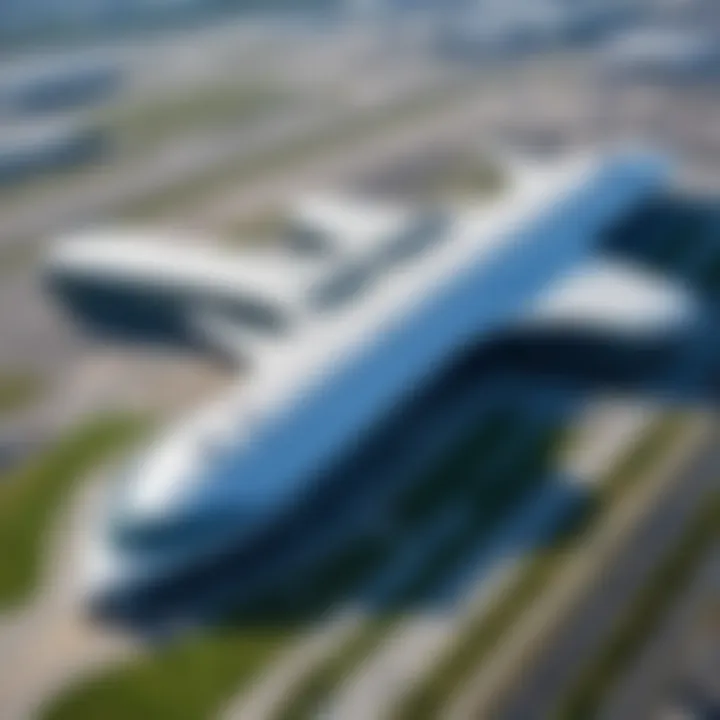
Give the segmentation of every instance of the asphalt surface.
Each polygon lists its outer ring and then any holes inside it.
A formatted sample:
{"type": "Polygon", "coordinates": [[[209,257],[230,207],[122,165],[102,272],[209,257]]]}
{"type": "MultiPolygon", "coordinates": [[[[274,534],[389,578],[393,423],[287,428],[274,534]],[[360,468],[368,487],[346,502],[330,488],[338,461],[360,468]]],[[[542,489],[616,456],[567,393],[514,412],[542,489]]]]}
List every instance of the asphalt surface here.
{"type": "Polygon", "coordinates": [[[510,687],[494,708],[491,717],[506,720],[538,720],[552,717],[558,702],[577,677],[579,672],[601,647],[615,621],[636,592],[642,587],[652,569],[680,538],[685,524],[710,490],[717,487],[717,468],[720,463],[720,432],[714,434],[685,466],[677,480],[660,499],[653,510],[630,535],[624,552],[619,552],[613,565],[599,569],[595,584],[589,588],[572,613],[566,617],[555,635],[532,666],[527,668],[516,685],[510,687]]]}
{"type": "MultiPolygon", "coordinates": [[[[225,125],[216,123],[159,144],[135,158],[122,154],[109,156],[96,168],[86,168],[78,178],[72,177],[49,188],[30,189],[18,200],[0,203],[3,222],[0,231],[0,245],[31,241],[122,212],[129,205],[224,168],[257,160],[258,155],[303,137],[316,137],[355,118],[364,103],[374,110],[401,104],[414,94],[421,94],[438,82],[441,65],[411,58],[389,58],[381,75],[376,67],[383,54],[376,40],[329,35],[307,40],[279,35],[271,39],[279,46],[273,54],[271,41],[264,50],[255,49],[253,61],[241,64],[242,74],[259,85],[269,82],[269,87],[286,87],[295,98],[278,111],[240,127],[230,119],[225,125]],[[287,65],[269,69],[279,62],[287,65]],[[362,100],[369,90],[372,97],[362,100]]],[[[170,51],[166,48],[139,50],[131,65],[131,86],[114,104],[120,109],[184,94],[191,100],[197,86],[226,84],[230,91],[239,81],[226,70],[238,60],[228,56],[227,47],[207,48],[190,38],[170,51]]]]}
{"type": "Polygon", "coordinates": [[[72,187],[60,188],[38,206],[38,201],[16,203],[17,208],[4,209],[0,241],[5,246],[46,238],[92,222],[98,222],[109,216],[122,216],[122,209],[151,196],[182,185],[193,178],[249,159],[264,149],[271,149],[279,143],[330,127],[349,116],[346,109],[332,111],[325,107],[310,107],[264,121],[253,128],[231,129],[209,135],[205,132],[173,141],[156,152],[132,162],[121,164],[114,171],[110,166],[89,170],[88,178],[72,187]]]}
{"type": "MultiPolygon", "coordinates": [[[[90,481],[69,503],[48,546],[50,554],[39,591],[30,602],[0,626],[0,716],[5,720],[25,720],[46,699],[77,676],[115,662],[137,648],[132,635],[120,636],[87,622],[78,603],[79,577],[86,529],[103,501],[103,486],[90,481]]],[[[318,508],[333,518],[310,518],[311,526],[304,525],[299,536],[307,539],[289,550],[290,562],[310,563],[313,555],[322,555],[346,541],[347,535],[363,527],[377,532],[378,512],[384,498],[415,477],[418,471],[434,461],[473,422],[487,410],[487,406],[498,394],[507,397],[498,387],[488,388],[485,382],[460,371],[447,373],[415,406],[411,417],[404,414],[393,422],[390,450],[384,436],[378,438],[379,446],[370,445],[362,454],[363,463],[352,462],[354,476],[346,475],[327,507],[318,508]],[[421,443],[422,452],[407,453],[407,439],[421,443]],[[404,438],[406,451],[396,450],[404,438]]],[[[239,591],[237,576],[228,584],[225,580],[229,571],[253,571],[246,563],[229,568],[228,561],[242,563],[244,557],[225,559],[218,575],[205,574],[206,585],[171,589],[172,604],[180,605],[184,618],[206,614],[226,605],[244,591],[247,575],[242,575],[243,587],[239,591]],[[210,586],[217,583],[214,593],[210,586]]],[[[255,559],[255,569],[264,575],[273,558],[269,555],[255,559]]],[[[283,577],[288,571],[288,564],[269,569],[283,577]]],[[[319,621],[326,614],[327,608],[323,606],[317,609],[319,621]]],[[[298,621],[290,617],[277,616],[272,621],[298,621]]],[[[298,589],[290,583],[292,593],[298,589]]]]}
{"type": "Polygon", "coordinates": [[[709,704],[714,703],[720,713],[720,677],[717,662],[720,657],[720,630],[709,611],[720,603],[720,540],[715,549],[701,566],[687,589],[683,592],[661,627],[610,695],[601,716],[602,720],[652,720],[673,706],[682,708],[684,700],[691,704],[693,696],[701,704],[703,700],[709,704]]]}
{"type": "Polygon", "coordinates": [[[87,672],[100,672],[104,665],[118,662],[137,651],[138,645],[134,638],[118,634],[89,622],[79,608],[76,582],[85,529],[97,512],[102,497],[99,484],[90,482],[74,494],[63,509],[56,525],[49,530],[47,541],[48,552],[39,582],[38,592],[20,607],[7,610],[0,617],[0,716],[5,720],[26,720],[37,717],[44,701],[87,672]]]}
{"type": "Polygon", "coordinates": [[[64,317],[43,289],[39,270],[34,264],[13,274],[0,277],[0,368],[22,368],[27,371],[55,376],[60,375],[76,361],[88,343],[75,330],[68,318],[64,317]]]}
{"type": "MultiPolygon", "coordinates": [[[[43,292],[37,261],[33,257],[39,247],[33,244],[82,224],[121,214],[123,207],[207,172],[213,173],[229,165],[242,167],[243,161],[254,161],[265,153],[307,137],[313,137],[357,115],[356,98],[349,92],[336,101],[319,104],[307,103],[292,113],[280,113],[252,127],[229,128],[222,132],[198,134],[170,142],[156,154],[127,161],[123,166],[68,183],[68,187],[46,188],[35,196],[14,203],[0,204],[0,250],[25,251],[17,244],[24,242],[35,249],[15,262],[12,254],[0,258],[0,368],[15,370],[21,368],[37,374],[49,385],[65,384],[79,366],[88,363],[88,351],[98,346],[81,335],[43,292]]],[[[330,64],[337,78],[345,77],[347,88],[366,87],[361,79],[368,69],[360,61],[367,49],[361,41],[358,47],[343,48],[339,38],[322,38],[316,48],[307,38],[292,49],[300,58],[291,70],[297,73],[309,73],[319,61],[335,58],[330,64]]],[[[410,94],[423,91],[430,79],[424,69],[398,67],[386,73],[387,87],[380,87],[368,114],[402,101],[410,94]]],[[[175,53],[196,55],[178,41],[175,53]]],[[[243,191],[257,200],[258,194],[249,186],[243,191]]],[[[8,457],[23,457],[10,448],[8,457]]],[[[5,443],[0,431],[0,443],[15,446],[11,440],[5,443]]],[[[236,189],[233,194],[235,200],[244,193],[236,189]]],[[[285,186],[276,177],[271,184],[285,186]]],[[[277,196],[262,194],[262,201],[277,196]]],[[[169,223],[183,219],[170,216],[169,223]]],[[[160,48],[157,52],[160,56],[168,50],[160,48]]],[[[130,377],[130,390],[136,385],[130,377]]]]}

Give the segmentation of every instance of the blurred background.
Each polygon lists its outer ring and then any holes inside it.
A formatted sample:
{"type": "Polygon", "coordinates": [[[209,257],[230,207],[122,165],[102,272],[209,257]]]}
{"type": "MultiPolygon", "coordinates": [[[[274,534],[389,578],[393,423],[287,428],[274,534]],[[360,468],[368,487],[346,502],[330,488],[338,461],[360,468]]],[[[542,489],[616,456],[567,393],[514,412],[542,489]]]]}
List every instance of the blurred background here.
{"type": "MultiPolygon", "coordinates": [[[[0,0],[0,720],[31,718],[391,718],[720,718],[720,594],[717,409],[720,374],[717,314],[720,285],[720,9],[718,0],[0,0]],[[468,356],[432,390],[430,415],[458,428],[445,450],[427,461],[443,479],[408,500],[412,522],[437,514],[450,491],[457,505],[482,473],[500,477],[507,490],[484,495],[482,516],[435,518],[436,533],[401,533],[380,511],[346,553],[287,581],[279,595],[213,620],[183,617],[130,631],[81,613],[75,585],[77,547],[98,514],[98,476],[126,465],[129,450],[238,382],[248,370],[225,352],[159,343],[129,343],[85,332],[47,292],[44,259],[57,242],[85,229],[140,228],[173,255],[179,246],[228,254],[273,247],[292,231],[289,210],[298,198],[319,190],[392,201],[469,203],[503,185],[496,157],[548,158],[631,143],[656,149],[673,162],[672,188],[603,235],[603,252],[670,282],[674,289],[643,297],[642,322],[664,303],[701,308],[658,339],[633,329],[621,337],[510,334],[468,356]],[[586,481],[551,488],[548,504],[583,509],[551,536],[543,534],[539,500],[522,505],[537,478],[584,477],[586,481]],[[478,395],[471,417],[457,408],[478,395]]],[[[624,296],[614,281],[599,285],[593,300],[618,324],[640,312],[638,295],[624,296]]],[[[408,412],[396,436],[414,447],[444,431],[408,412]]],[[[195,582],[222,586],[239,571],[232,566],[195,582]]],[[[571,317],[583,303],[574,294],[566,306],[571,317]]]]}
{"type": "Polygon", "coordinates": [[[72,386],[67,372],[77,372],[81,387],[102,371],[76,370],[85,349],[30,290],[35,260],[51,239],[85,226],[138,222],[233,246],[277,235],[288,199],[319,187],[382,188],[444,164],[442,157],[503,147],[551,153],[616,140],[632,140],[658,146],[678,160],[678,183],[701,193],[713,193],[717,179],[717,13],[713,2],[592,2],[458,2],[450,5],[408,0],[292,3],[176,2],[95,2],[70,3],[8,2],[1,7],[0,122],[0,254],[3,266],[0,364],[36,378],[19,385],[72,386]]]}

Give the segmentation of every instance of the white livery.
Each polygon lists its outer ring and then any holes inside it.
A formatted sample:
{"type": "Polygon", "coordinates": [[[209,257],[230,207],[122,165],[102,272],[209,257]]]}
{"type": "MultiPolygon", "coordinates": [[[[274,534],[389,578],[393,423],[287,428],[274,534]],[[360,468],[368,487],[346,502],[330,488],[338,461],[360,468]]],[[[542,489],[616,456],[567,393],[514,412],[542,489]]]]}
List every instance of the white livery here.
{"type": "Polygon", "coordinates": [[[172,576],[233,546],[251,545],[254,538],[285,516],[332,464],[466,348],[532,311],[534,299],[587,259],[605,228],[665,185],[666,164],[652,155],[627,153],[601,157],[588,155],[516,172],[505,192],[473,209],[424,213],[315,198],[299,205],[298,238],[314,242],[293,244],[292,231],[284,245],[271,251],[222,255],[189,243],[182,248],[120,236],[105,238],[92,234],[60,241],[49,261],[48,273],[59,293],[82,316],[92,313],[98,291],[121,317],[124,297],[138,316],[161,304],[181,332],[198,335],[247,361],[248,371],[222,397],[170,428],[140,454],[118,482],[109,510],[92,530],[88,554],[88,591],[101,594],[172,576]]]}

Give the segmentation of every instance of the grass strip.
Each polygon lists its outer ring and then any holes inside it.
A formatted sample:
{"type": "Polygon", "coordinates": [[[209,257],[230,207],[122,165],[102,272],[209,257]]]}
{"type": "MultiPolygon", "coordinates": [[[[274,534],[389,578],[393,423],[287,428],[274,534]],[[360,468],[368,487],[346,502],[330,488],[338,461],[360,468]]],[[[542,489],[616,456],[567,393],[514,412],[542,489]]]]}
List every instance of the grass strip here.
{"type": "Polygon", "coordinates": [[[494,604],[488,613],[483,613],[482,618],[463,629],[462,638],[440,662],[428,679],[409,694],[393,717],[404,720],[417,720],[442,717],[442,709],[453,694],[490,655],[501,640],[503,635],[545,587],[566,557],[582,514],[578,512],[569,515],[558,530],[552,544],[537,554],[512,590],[503,595],[502,601],[494,604]]]}
{"type": "MultiPolygon", "coordinates": [[[[162,717],[168,720],[194,720],[214,716],[234,693],[238,692],[273,660],[277,652],[293,640],[309,619],[327,612],[337,599],[344,597],[384,563],[399,537],[363,538],[351,547],[341,549],[304,583],[298,592],[285,591],[284,597],[268,597],[256,611],[239,613],[230,623],[208,635],[179,641],[157,653],[104,673],[70,689],[59,697],[44,714],[50,720],[125,720],[130,717],[162,717]]],[[[292,717],[307,716],[330,691],[379,641],[389,628],[389,620],[379,616],[363,627],[363,631],[344,645],[341,652],[320,667],[292,699],[292,717]]]]}
{"type": "Polygon", "coordinates": [[[455,692],[486,662],[504,634],[560,571],[577,540],[601,522],[607,509],[621,500],[624,495],[652,466],[660,453],[672,444],[684,426],[684,418],[677,413],[659,418],[601,482],[599,492],[595,497],[589,496],[582,502],[561,522],[548,545],[533,556],[518,581],[487,613],[483,613],[465,629],[459,641],[445,657],[441,658],[433,673],[408,696],[396,714],[399,720],[420,720],[441,717],[443,708],[455,692]]]}
{"type": "Polygon", "coordinates": [[[310,619],[315,619],[327,611],[335,599],[366,573],[383,552],[378,542],[366,541],[342,548],[304,580],[301,587],[281,588],[277,593],[269,593],[250,608],[245,608],[210,633],[190,638],[182,637],[168,646],[118,669],[114,668],[71,688],[54,701],[43,716],[48,720],[126,720],[130,718],[162,717],[166,720],[192,720],[215,717],[232,695],[239,692],[289,644],[310,619]]]}
{"type": "Polygon", "coordinates": [[[591,519],[594,524],[602,520],[603,508],[617,504],[630,488],[646,478],[646,474],[666,451],[671,448],[682,434],[687,424],[687,416],[679,412],[665,414],[651,424],[639,440],[619,461],[600,482],[598,493],[598,507],[591,519]]]}
{"type": "Polygon", "coordinates": [[[38,578],[45,536],[58,508],[89,471],[126,447],[146,429],[146,422],[135,417],[123,416],[109,416],[89,421],[73,430],[49,449],[29,460],[26,464],[7,473],[0,483],[0,547],[4,548],[3,559],[0,565],[0,606],[7,606],[20,602],[32,592],[38,578]]]}
{"type": "Polygon", "coordinates": [[[647,641],[658,628],[711,549],[720,538],[720,493],[716,492],[709,502],[703,503],[693,519],[688,524],[678,544],[653,571],[648,581],[636,595],[615,626],[600,652],[584,670],[580,678],[562,702],[556,717],[560,720],[587,720],[598,716],[607,693],[622,676],[647,641]]]}
{"type": "Polygon", "coordinates": [[[335,688],[372,652],[391,629],[393,625],[393,619],[389,617],[369,619],[341,648],[323,661],[318,667],[292,696],[287,704],[277,715],[285,720],[298,720],[315,717],[320,711],[323,701],[327,699],[335,688]]]}
{"type": "Polygon", "coordinates": [[[213,717],[221,710],[222,704],[245,681],[249,681],[283,646],[289,635],[287,628],[256,627],[252,628],[221,628],[214,633],[175,643],[125,665],[103,673],[65,692],[42,715],[49,720],[126,720],[132,718],[162,718],[168,720],[196,720],[213,717]]]}
{"type": "Polygon", "coordinates": [[[0,374],[0,417],[11,414],[27,407],[38,398],[42,390],[42,382],[34,375],[23,371],[15,372],[5,371],[0,374]]]}
{"type": "MultiPolygon", "coordinates": [[[[348,547],[341,548],[305,580],[300,588],[284,588],[284,592],[269,593],[252,607],[243,609],[225,625],[209,634],[190,639],[182,638],[171,646],[118,669],[111,669],[66,691],[50,706],[44,716],[49,720],[126,720],[131,717],[162,717],[168,720],[194,720],[214,716],[231,695],[238,692],[271,661],[277,652],[288,645],[308,620],[328,611],[334,600],[346,594],[351,586],[358,583],[384,560],[388,551],[380,538],[362,538],[348,547]]],[[[317,687],[328,681],[318,677],[315,681],[317,687]]],[[[309,702],[316,691],[309,688],[307,692],[309,702]]],[[[355,648],[356,655],[362,648],[355,648]]]]}
{"type": "Polygon", "coordinates": [[[43,716],[48,720],[126,720],[130,718],[162,717],[166,720],[192,720],[215,717],[232,695],[239,692],[293,641],[308,621],[326,613],[336,597],[341,595],[368,570],[380,551],[375,542],[347,546],[322,563],[299,587],[283,588],[264,597],[253,607],[244,609],[211,632],[194,637],[180,637],[170,645],[118,669],[113,668],[67,691],[56,700],[43,716]]]}

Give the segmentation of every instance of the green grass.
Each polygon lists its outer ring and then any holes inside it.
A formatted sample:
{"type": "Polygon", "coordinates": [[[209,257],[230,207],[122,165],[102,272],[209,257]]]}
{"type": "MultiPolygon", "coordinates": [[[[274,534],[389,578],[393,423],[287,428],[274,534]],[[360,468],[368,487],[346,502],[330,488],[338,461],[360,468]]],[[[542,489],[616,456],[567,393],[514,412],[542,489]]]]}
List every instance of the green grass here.
{"type": "Polygon", "coordinates": [[[622,676],[642,648],[659,626],[708,553],[720,538],[720,494],[716,493],[707,503],[703,503],[696,515],[689,523],[678,544],[652,573],[650,579],[636,595],[627,609],[616,624],[600,652],[583,671],[580,678],[564,700],[556,717],[560,720],[588,720],[598,716],[608,692],[622,676]]]}
{"type": "Polygon", "coordinates": [[[39,378],[29,372],[1,370],[0,375],[0,417],[14,413],[31,405],[41,394],[43,386],[39,378]]]}
{"type": "Polygon", "coordinates": [[[570,548],[575,531],[583,516],[579,511],[567,516],[557,531],[552,544],[538,553],[511,592],[504,595],[502,601],[493,605],[489,612],[465,628],[461,641],[445,656],[439,659],[439,663],[428,679],[406,698],[394,716],[399,720],[421,720],[442,717],[442,709],[452,695],[489,657],[509,628],[551,581],[559,566],[565,559],[570,548]]]}
{"type": "MultiPolygon", "coordinates": [[[[105,720],[159,717],[169,720],[197,720],[214,716],[230,698],[267,666],[277,651],[293,640],[309,619],[328,613],[384,565],[404,535],[399,532],[377,537],[363,537],[337,552],[312,573],[302,577],[302,587],[270,594],[251,607],[238,612],[224,627],[204,636],[183,640],[159,653],[108,671],[65,692],[54,702],[45,715],[49,720],[105,720]]],[[[373,618],[326,663],[321,664],[293,698],[287,710],[289,718],[309,716],[327,694],[377,643],[388,630],[394,617],[383,615],[373,618]]],[[[445,570],[444,563],[435,573],[445,570]]]]}
{"type": "Polygon", "coordinates": [[[0,547],[4,548],[0,565],[0,606],[9,606],[21,602],[31,594],[36,584],[41,567],[46,536],[60,507],[87,473],[114,454],[125,448],[142,433],[147,424],[136,418],[117,416],[93,420],[77,428],[49,449],[30,459],[26,464],[6,474],[0,481],[0,547]]]}
{"type": "Polygon", "coordinates": [[[172,645],[119,668],[113,668],[69,689],[53,702],[43,716],[47,720],[127,720],[131,718],[162,718],[166,720],[197,720],[215,717],[226,702],[262,671],[278,652],[290,644],[309,619],[325,612],[376,563],[383,550],[381,543],[364,542],[341,549],[313,572],[303,578],[301,585],[270,593],[249,608],[245,608],[212,632],[191,638],[181,638],[172,645]]]}
{"type": "MultiPolygon", "coordinates": [[[[671,445],[685,425],[681,415],[669,415],[656,422],[608,475],[600,485],[600,494],[579,506],[561,522],[550,543],[535,554],[513,588],[487,613],[483,613],[466,629],[460,641],[439,663],[428,679],[408,696],[396,715],[399,720],[422,720],[441,717],[443,708],[452,696],[491,656],[492,651],[515,622],[560,571],[576,541],[601,522],[606,508],[619,502],[630,487],[650,469],[662,451],[671,445]]],[[[562,436],[546,439],[549,448],[557,448],[562,442],[562,436]]]]}
{"type": "MultiPolygon", "coordinates": [[[[49,720],[126,720],[130,718],[162,717],[168,720],[197,720],[214,716],[229,699],[271,662],[276,653],[294,638],[309,617],[320,609],[328,610],[332,604],[386,561],[394,543],[401,539],[394,537],[383,539],[364,538],[355,545],[345,548],[305,580],[300,602],[291,594],[262,602],[259,614],[240,614],[227,625],[206,635],[184,639],[153,654],[105,672],[66,691],[50,706],[44,716],[49,720]]],[[[326,663],[322,663],[291,699],[283,718],[309,717],[336,684],[371,651],[388,631],[394,618],[390,616],[374,617],[326,663]]],[[[434,572],[441,573],[452,563],[453,556],[447,556],[434,572]]],[[[417,593],[428,586],[424,580],[412,593],[417,593]]]]}
{"type": "Polygon", "coordinates": [[[266,665],[288,640],[288,631],[284,628],[229,629],[224,627],[211,635],[183,641],[121,667],[100,674],[63,694],[42,716],[48,720],[127,720],[159,718],[166,720],[197,720],[214,717],[227,699],[266,665]]]}

